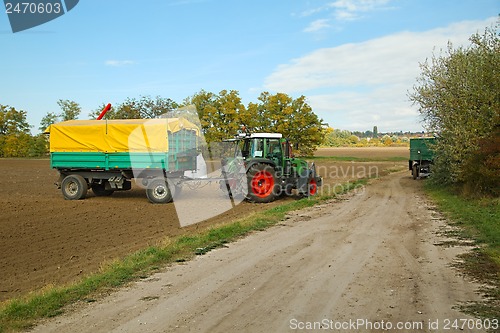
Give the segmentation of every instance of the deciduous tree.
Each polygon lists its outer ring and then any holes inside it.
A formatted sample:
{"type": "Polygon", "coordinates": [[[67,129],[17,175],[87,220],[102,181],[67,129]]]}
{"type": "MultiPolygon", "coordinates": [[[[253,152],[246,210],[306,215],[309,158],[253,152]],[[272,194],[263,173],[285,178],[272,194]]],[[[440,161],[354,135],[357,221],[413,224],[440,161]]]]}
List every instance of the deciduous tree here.
{"type": "Polygon", "coordinates": [[[18,110],[13,107],[0,105],[0,157],[20,157],[27,156],[30,146],[30,142],[31,136],[29,132],[31,126],[29,124],[26,119],[27,115],[26,111],[18,110]]]}
{"type": "Polygon", "coordinates": [[[255,118],[251,125],[258,131],[281,133],[295,143],[299,145],[299,152],[303,155],[311,155],[318,146],[323,142],[325,131],[322,125],[322,121],[313,111],[306,101],[305,95],[295,99],[283,93],[278,93],[274,95],[264,91],[259,97],[259,103],[250,103],[248,107],[249,111],[255,118]]]}
{"type": "Polygon", "coordinates": [[[81,108],[79,104],[74,101],[68,100],[64,100],[60,99],[57,103],[61,109],[62,113],[58,116],[63,120],[61,121],[65,121],[77,119],[81,112],[81,108]]]}
{"type": "Polygon", "coordinates": [[[473,191],[498,191],[500,184],[492,182],[488,168],[488,155],[481,152],[481,142],[493,139],[496,128],[500,125],[500,41],[497,26],[487,28],[484,34],[475,34],[470,38],[471,46],[455,48],[449,44],[446,54],[439,56],[434,55],[431,60],[421,64],[421,74],[410,98],[415,103],[419,105],[419,110],[429,130],[436,133],[439,138],[434,148],[436,155],[434,174],[437,181],[448,183],[461,184],[473,191]]]}
{"type": "Polygon", "coordinates": [[[57,122],[58,122],[59,117],[55,113],[49,112],[41,119],[39,130],[42,132],[43,132],[51,125],[57,122]]]}
{"type": "MultiPolygon", "coordinates": [[[[178,104],[170,98],[164,98],[160,96],[153,98],[149,96],[142,96],[138,99],[134,98],[128,98],[123,102],[117,105],[113,105],[103,118],[106,119],[152,119],[160,116],[178,108],[178,104]]],[[[97,118],[106,105],[108,103],[103,103],[102,105],[91,113],[89,117],[93,119],[97,118]]]]}

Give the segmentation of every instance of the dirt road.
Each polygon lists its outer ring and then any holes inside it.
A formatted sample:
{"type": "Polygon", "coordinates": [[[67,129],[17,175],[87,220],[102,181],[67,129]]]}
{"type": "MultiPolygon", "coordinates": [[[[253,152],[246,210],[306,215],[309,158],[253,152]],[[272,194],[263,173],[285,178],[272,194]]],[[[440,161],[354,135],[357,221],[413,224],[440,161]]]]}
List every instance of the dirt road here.
{"type": "Polygon", "coordinates": [[[450,267],[455,256],[465,248],[437,246],[445,237],[439,234],[446,224],[437,217],[421,192],[419,183],[410,179],[406,171],[384,177],[347,198],[293,214],[280,225],[252,235],[186,263],[173,266],[95,303],[76,305],[76,310],[38,326],[34,332],[271,332],[305,331],[311,329],[337,331],[380,331],[384,328],[400,332],[441,332],[456,319],[471,318],[454,309],[460,303],[479,299],[474,290],[478,287],[466,280],[450,267]]]}

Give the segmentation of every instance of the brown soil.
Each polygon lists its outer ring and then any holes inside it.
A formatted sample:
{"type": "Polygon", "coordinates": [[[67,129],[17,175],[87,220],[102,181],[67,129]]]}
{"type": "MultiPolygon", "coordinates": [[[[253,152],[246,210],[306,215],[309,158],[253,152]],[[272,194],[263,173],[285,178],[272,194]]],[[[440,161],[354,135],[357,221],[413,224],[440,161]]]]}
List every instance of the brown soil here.
{"type": "Polygon", "coordinates": [[[363,158],[380,158],[403,157],[409,157],[409,147],[336,147],[334,148],[322,148],[317,151],[315,155],[318,156],[343,156],[363,158]]]}
{"type": "MultiPolygon", "coordinates": [[[[270,204],[261,205],[244,202],[218,216],[187,227],[180,227],[174,204],[154,205],[147,201],[144,190],[134,186],[131,191],[117,192],[110,197],[95,197],[90,190],[86,200],[66,201],[53,184],[58,177],[57,172],[50,169],[49,160],[2,159],[0,163],[0,302],[53,284],[58,285],[73,282],[85,275],[97,271],[103,263],[126,255],[137,250],[162,241],[167,237],[185,233],[217,223],[230,221],[259,209],[263,209],[279,204],[284,200],[294,200],[294,197],[282,199],[270,204]]],[[[324,180],[324,190],[341,191],[344,181],[370,176],[382,175],[384,169],[397,165],[401,167],[404,163],[382,162],[378,163],[320,162],[316,164],[324,180]]],[[[213,184],[203,190],[211,196],[218,192],[217,185],[213,184]]],[[[188,195],[191,190],[185,189],[182,196],[188,195]]]]}

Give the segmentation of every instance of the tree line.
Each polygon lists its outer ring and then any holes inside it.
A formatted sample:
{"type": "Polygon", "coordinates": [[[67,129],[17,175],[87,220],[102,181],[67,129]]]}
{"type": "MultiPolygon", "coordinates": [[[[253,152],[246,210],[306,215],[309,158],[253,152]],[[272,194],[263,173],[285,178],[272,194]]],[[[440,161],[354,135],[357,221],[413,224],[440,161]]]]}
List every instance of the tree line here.
{"type": "MultiPolygon", "coordinates": [[[[147,119],[154,118],[168,114],[175,116],[181,113],[185,117],[198,123],[208,143],[229,138],[236,133],[243,126],[253,131],[264,132],[278,132],[289,138],[299,146],[299,154],[310,155],[323,142],[324,132],[322,121],[313,111],[306,101],[304,96],[293,98],[284,93],[271,94],[263,91],[256,102],[252,102],[245,106],[236,90],[223,90],[217,94],[202,90],[178,103],[169,98],[144,96],[137,98],[128,98],[124,101],[112,107],[106,114],[104,119],[147,119]]],[[[26,157],[45,156],[48,151],[47,137],[43,133],[35,136],[30,135],[31,126],[27,121],[27,112],[8,106],[0,106],[0,157],[26,157]]],[[[82,110],[77,102],[69,100],[59,100],[57,103],[61,110],[60,113],[48,112],[41,120],[39,129],[42,133],[48,126],[56,122],[77,119],[80,115],[82,110]]],[[[90,119],[96,119],[104,107],[104,103],[88,114],[90,119]]]]}
{"type": "Polygon", "coordinates": [[[329,127],[325,129],[323,145],[329,147],[378,147],[409,146],[410,137],[415,135],[418,133],[409,133],[411,132],[403,133],[404,132],[375,134],[371,131],[365,131],[365,132],[336,129],[329,127]]]}

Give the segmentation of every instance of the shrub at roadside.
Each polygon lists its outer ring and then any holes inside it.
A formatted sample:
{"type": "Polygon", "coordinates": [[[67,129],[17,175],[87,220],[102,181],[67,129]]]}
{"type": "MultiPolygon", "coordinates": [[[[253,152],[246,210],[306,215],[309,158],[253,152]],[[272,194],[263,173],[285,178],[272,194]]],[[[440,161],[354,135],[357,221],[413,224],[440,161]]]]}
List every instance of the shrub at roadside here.
{"type": "Polygon", "coordinates": [[[434,148],[435,153],[434,180],[439,183],[460,185],[466,194],[477,193],[500,195],[498,138],[500,126],[500,41],[498,33],[499,25],[486,28],[484,35],[476,34],[470,37],[471,44],[468,48],[461,47],[454,50],[450,43],[445,56],[435,57],[421,65],[422,72],[410,100],[419,105],[419,110],[429,130],[439,138],[434,148]]]}

